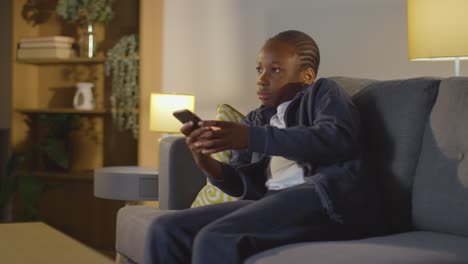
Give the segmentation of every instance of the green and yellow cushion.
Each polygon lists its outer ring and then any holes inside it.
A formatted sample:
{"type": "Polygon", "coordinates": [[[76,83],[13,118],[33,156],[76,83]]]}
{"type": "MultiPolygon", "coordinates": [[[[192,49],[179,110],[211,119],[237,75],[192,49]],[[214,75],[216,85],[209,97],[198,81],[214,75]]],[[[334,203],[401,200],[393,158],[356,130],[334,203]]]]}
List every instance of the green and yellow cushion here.
{"type": "MultiPolygon", "coordinates": [[[[199,192],[197,196],[193,202],[191,206],[192,208],[206,205],[219,203],[239,200],[239,198],[230,196],[223,192],[213,185],[208,181],[207,183],[199,192]]],[[[241,113],[228,104],[220,104],[217,108],[216,115],[216,119],[223,121],[239,122],[245,117],[241,113]]],[[[219,161],[224,163],[228,163],[232,155],[230,149],[225,151],[216,153],[211,155],[211,157],[219,161]]]]}

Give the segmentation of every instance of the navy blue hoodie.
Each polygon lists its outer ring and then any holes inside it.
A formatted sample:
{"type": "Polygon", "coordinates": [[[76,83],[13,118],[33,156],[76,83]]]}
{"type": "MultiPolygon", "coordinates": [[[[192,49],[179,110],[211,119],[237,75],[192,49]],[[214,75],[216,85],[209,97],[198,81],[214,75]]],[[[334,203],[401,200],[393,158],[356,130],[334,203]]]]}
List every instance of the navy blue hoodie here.
{"type": "Polygon", "coordinates": [[[296,161],[303,169],[305,182],[314,186],[323,207],[333,221],[361,227],[369,234],[378,234],[383,223],[380,214],[379,204],[375,184],[375,179],[367,173],[362,161],[363,149],[361,134],[361,122],[358,110],[345,90],[331,80],[322,78],[298,93],[293,99],[286,110],[285,117],[286,128],[282,129],[269,125],[270,118],[276,113],[276,108],[261,107],[249,113],[244,121],[249,127],[249,136],[248,149],[237,151],[233,151],[233,155],[229,165],[223,164],[223,180],[209,178],[210,182],[225,192],[230,195],[252,200],[260,199],[266,192],[267,169],[270,161],[270,156],[282,156],[288,159],[296,161]]]}

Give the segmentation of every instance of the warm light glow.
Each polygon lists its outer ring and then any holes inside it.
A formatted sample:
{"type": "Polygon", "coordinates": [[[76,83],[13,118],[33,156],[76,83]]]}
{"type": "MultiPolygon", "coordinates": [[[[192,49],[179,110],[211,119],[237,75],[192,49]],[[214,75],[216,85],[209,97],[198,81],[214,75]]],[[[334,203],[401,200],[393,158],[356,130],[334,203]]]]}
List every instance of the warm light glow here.
{"type": "Polygon", "coordinates": [[[408,55],[410,60],[427,60],[431,59],[444,60],[468,59],[468,0],[407,0],[408,24],[408,55]]]}
{"type": "Polygon", "coordinates": [[[150,130],[153,131],[168,133],[180,133],[180,129],[182,125],[172,114],[174,111],[182,109],[188,109],[194,112],[194,100],[195,100],[193,95],[174,94],[165,94],[151,93],[150,110],[150,130]]]}

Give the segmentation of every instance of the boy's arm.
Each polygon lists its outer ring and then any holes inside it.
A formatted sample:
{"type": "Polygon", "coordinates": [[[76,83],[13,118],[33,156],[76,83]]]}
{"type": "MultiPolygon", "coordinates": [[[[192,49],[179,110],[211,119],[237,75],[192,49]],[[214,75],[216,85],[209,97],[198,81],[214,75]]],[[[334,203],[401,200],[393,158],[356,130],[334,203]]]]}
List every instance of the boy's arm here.
{"type": "MultiPolygon", "coordinates": [[[[242,196],[244,192],[244,184],[242,180],[242,177],[236,169],[238,167],[247,164],[251,162],[251,153],[245,149],[235,150],[231,149],[231,156],[229,160],[229,164],[227,164],[220,162],[219,163],[222,169],[222,179],[212,178],[214,177],[208,177],[209,181],[224,192],[231,196],[238,197],[242,196]]],[[[248,125],[245,119],[241,124],[248,125]]]]}
{"type": "Polygon", "coordinates": [[[268,155],[278,156],[282,156],[295,161],[329,163],[337,162],[352,159],[359,153],[360,147],[359,139],[360,129],[360,118],[358,110],[344,90],[338,87],[337,83],[327,80],[323,80],[313,88],[318,90],[316,94],[310,93],[306,94],[300,107],[300,111],[307,111],[299,116],[307,116],[310,126],[298,126],[281,129],[271,126],[255,126],[249,127],[249,151],[264,153],[268,155]]]}
{"type": "MultiPolygon", "coordinates": [[[[198,166],[212,183],[231,196],[241,196],[243,192],[243,185],[242,180],[235,169],[233,167],[220,162],[210,157],[210,155],[202,153],[203,148],[199,143],[210,137],[202,135],[210,134],[211,129],[205,126],[197,129],[193,129],[194,123],[190,122],[181,127],[181,132],[187,136],[186,141],[194,159],[198,166]]],[[[240,156],[236,155],[233,155],[233,162],[241,162],[246,159],[245,155],[240,156]]]]}
{"type": "Polygon", "coordinates": [[[207,178],[211,183],[219,188],[224,192],[232,196],[239,197],[243,194],[244,189],[242,180],[240,176],[233,166],[220,162],[208,156],[204,158],[196,160],[198,166],[204,173],[207,178]]]}

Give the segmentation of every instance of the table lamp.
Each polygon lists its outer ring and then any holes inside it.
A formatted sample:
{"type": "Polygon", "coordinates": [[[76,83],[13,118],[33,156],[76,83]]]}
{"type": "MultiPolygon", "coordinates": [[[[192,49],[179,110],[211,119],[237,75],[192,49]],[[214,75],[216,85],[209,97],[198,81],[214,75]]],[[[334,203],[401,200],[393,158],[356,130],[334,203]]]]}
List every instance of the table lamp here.
{"type": "Polygon", "coordinates": [[[468,60],[468,0],[407,0],[408,29],[408,49],[409,59],[415,61],[433,60],[436,61],[454,61],[455,69],[455,76],[460,76],[460,60],[468,60]]]}
{"type": "Polygon", "coordinates": [[[183,94],[174,94],[152,93],[150,103],[150,130],[153,131],[165,133],[180,133],[180,129],[182,125],[172,114],[174,111],[182,109],[187,109],[193,112],[194,110],[194,102],[195,100],[193,95],[183,94]]]}

